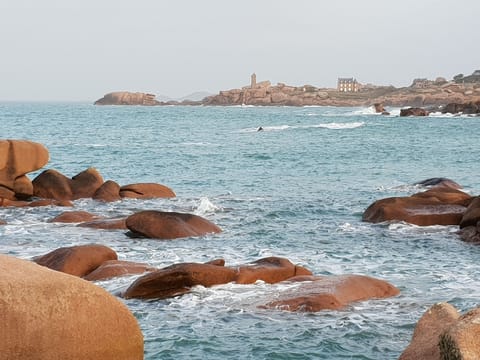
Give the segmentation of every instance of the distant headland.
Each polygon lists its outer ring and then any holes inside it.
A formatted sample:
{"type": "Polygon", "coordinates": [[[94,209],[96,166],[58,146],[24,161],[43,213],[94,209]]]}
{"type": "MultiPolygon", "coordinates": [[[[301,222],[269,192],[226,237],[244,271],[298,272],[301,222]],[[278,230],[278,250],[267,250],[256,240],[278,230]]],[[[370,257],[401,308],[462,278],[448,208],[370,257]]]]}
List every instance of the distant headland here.
{"type": "Polygon", "coordinates": [[[439,76],[436,80],[422,79],[414,79],[411,85],[407,87],[381,86],[370,84],[361,84],[354,78],[339,78],[337,88],[326,88],[316,87],[312,85],[292,86],[282,83],[273,85],[268,81],[257,82],[255,74],[251,74],[250,85],[228,90],[222,90],[218,94],[206,97],[199,101],[157,101],[155,95],[146,93],[116,92],[107,94],[102,98],[96,101],[94,105],[144,105],[148,106],[165,105],[200,105],[223,106],[239,105],[272,106],[369,106],[376,104],[382,104],[386,106],[396,106],[400,107],[409,106],[416,107],[445,105],[451,103],[461,104],[470,103],[480,103],[480,70],[476,70],[470,75],[466,76],[462,74],[456,75],[451,81],[439,76]]]}

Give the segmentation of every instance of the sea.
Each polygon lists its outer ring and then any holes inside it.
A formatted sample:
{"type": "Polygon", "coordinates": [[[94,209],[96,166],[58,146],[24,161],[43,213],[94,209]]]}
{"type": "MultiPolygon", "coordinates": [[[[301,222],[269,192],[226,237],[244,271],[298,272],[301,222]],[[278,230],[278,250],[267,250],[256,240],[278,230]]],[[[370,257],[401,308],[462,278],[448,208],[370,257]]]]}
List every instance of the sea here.
{"type": "MultiPolygon", "coordinates": [[[[447,177],[461,184],[467,193],[480,194],[479,158],[480,118],[437,114],[427,117],[398,117],[399,109],[390,109],[391,116],[377,115],[369,108],[301,107],[236,107],[178,106],[156,107],[122,106],[96,106],[86,103],[0,103],[0,136],[5,139],[25,139],[45,144],[51,158],[44,168],[28,175],[32,179],[45,169],[54,169],[70,177],[90,167],[96,168],[106,180],[113,180],[122,185],[144,182],[155,182],[170,186],[178,196],[172,199],[126,200],[104,204],[87,198],[74,201],[74,208],[110,218],[129,215],[147,209],[193,213],[206,218],[224,229],[220,234],[172,240],[129,238],[123,230],[101,230],[49,222],[54,216],[72,209],[52,206],[37,208],[0,208],[0,218],[8,223],[0,228],[0,252],[28,260],[61,247],[91,243],[107,245],[118,253],[119,259],[141,262],[160,268],[182,262],[204,262],[222,257],[230,267],[271,256],[285,257],[319,275],[362,274],[387,280],[401,290],[400,296],[354,303],[341,310],[307,313],[258,308],[292,285],[257,283],[249,285],[228,284],[206,288],[199,286],[182,296],[164,300],[127,300],[120,298],[137,318],[144,336],[146,359],[397,359],[409,343],[416,323],[426,310],[437,302],[448,302],[463,312],[478,306],[480,299],[480,247],[460,240],[455,226],[420,227],[400,222],[374,224],[362,222],[362,213],[375,200],[392,196],[406,196],[426,189],[414,184],[431,177],[447,177]]],[[[135,279],[137,274],[96,283],[118,297],[135,279]]]]}

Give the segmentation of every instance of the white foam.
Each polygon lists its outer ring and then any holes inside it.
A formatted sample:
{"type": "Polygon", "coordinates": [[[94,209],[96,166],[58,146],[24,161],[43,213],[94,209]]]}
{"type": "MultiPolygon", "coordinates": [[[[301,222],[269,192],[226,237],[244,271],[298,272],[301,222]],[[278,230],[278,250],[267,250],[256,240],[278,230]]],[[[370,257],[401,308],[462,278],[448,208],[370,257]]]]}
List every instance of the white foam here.
{"type": "Polygon", "coordinates": [[[202,197],[199,204],[195,210],[194,211],[196,215],[204,215],[210,213],[214,213],[219,210],[220,210],[220,207],[219,207],[214,204],[206,197],[202,197]]]}
{"type": "Polygon", "coordinates": [[[337,123],[333,122],[333,123],[320,124],[311,126],[312,127],[324,128],[333,130],[352,129],[364,126],[365,123],[363,122],[340,123],[337,123]]]}

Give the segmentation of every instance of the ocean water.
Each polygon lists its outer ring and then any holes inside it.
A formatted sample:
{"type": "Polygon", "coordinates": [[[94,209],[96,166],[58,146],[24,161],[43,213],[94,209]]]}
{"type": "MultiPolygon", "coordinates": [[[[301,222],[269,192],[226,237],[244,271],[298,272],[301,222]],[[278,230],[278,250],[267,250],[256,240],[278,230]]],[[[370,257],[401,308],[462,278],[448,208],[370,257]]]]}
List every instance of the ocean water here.
{"type": "MultiPolygon", "coordinates": [[[[75,208],[108,217],[128,215],[140,210],[155,209],[196,213],[212,221],[225,230],[221,234],[167,241],[128,238],[122,230],[98,230],[48,222],[52,217],[68,209],[55,207],[33,208],[0,208],[0,217],[9,224],[0,227],[0,252],[27,259],[63,246],[91,243],[105,244],[117,251],[120,259],[143,262],[160,268],[179,262],[202,262],[223,257],[228,265],[242,264],[268,256],[283,256],[310,269],[316,274],[363,274],[388,280],[402,291],[398,297],[355,303],[343,310],[312,313],[293,313],[257,308],[289,285],[271,285],[259,282],[251,285],[228,284],[209,288],[197,287],[188,295],[161,301],[122,300],[137,317],[145,338],[145,359],[396,359],[410,341],[416,321],[434,302],[447,301],[463,312],[479,305],[480,247],[459,241],[455,227],[419,227],[403,223],[371,224],[361,222],[362,212],[375,200],[390,196],[407,195],[423,190],[411,184],[430,177],[448,177],[462,184],[468,193],[480,194],[480,179],[478,173],[480,118],[435,115],[427,118],[405,118],[374,115],[370,109],[319,107],[97,107],[90,104],[60,103],[0,103],[0,138],[27,139],[42,143],[50,150],[50,160],[44,169],[53,168],[71,177],[93,165],[102,175],[123,185],[138,182],[158,182],[170,187],[178,194],[175,199],[131,200],[105,204],[86,199],[74,201],[75,208]]],[[[135,280],[135,275],[97,283],[113,294],[118,294],[135,280]]]]}

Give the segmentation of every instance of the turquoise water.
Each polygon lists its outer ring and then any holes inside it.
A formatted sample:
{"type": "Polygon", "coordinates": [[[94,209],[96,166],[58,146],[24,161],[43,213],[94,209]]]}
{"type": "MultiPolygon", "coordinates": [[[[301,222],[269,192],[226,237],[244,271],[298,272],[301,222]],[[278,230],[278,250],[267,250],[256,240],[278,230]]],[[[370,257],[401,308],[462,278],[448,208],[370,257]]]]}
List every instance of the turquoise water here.
{"type": "MultiPolygon", "coordinates": [[[[63,246],[98,242],[112,247],[122,259],[144,262],[159,267],[186,261],[202,262],[221,257],[231,266],[270,256],[283,256],[310,269],[316,274],[363,274],[386,279],[401,289],[401,295],[395,298],[357,303],[341,311],[327,311],[311,314],[264,310],[256,308],[288,285],[240,285],[230,284],[209,288],[196,288],[189,294],[173,299],[158,301],[123,300],[138,319],[145,337],[145,359],[396,359],[409,342],[416,322],[427,308],[439,301],[448,301],[463,311],[477,306],[479,297],[480,248],[460,241],[455,234],[456,227],[418,227],[406,224],[369,224],[361,222],[362,211],[374,200],[395,195],[407,195],[422,190],[410,184],[431,177],[448,177],[460,183],[472,194],[480,194],[480,180],[478,173],[480,119],[473,117],[398,118],[373,115],[369,109],[317,107],[294,108],[230,107],[96,107],[90,104],[2,103],[0,107],[1,138],[27,139],[42,143],[50,150],[50,161],[45,168],[53,168],[70,177],[92,165],[107,179],[123,184],[138,182],[158,182],[171,187],[178,194],[176,199],[132,200],[103,204],[87,199],[75,200],[75,208],[110,217],[129,214],[144,209],[172,210],[199,214],[218,224],[225,231],[217,235],[168,241],[128,238],[123,231],[104,231],[46,222],[66,209],[52,207],[38,208],[0,209],[0,217],[9,224],[0,228],[0,252],[27,259],[63,246]]],[[[134,276],[97,283],[116,295],[134,280],[134,276]]]]}

